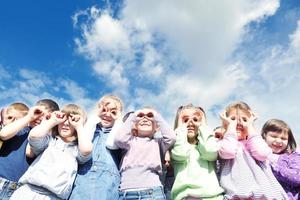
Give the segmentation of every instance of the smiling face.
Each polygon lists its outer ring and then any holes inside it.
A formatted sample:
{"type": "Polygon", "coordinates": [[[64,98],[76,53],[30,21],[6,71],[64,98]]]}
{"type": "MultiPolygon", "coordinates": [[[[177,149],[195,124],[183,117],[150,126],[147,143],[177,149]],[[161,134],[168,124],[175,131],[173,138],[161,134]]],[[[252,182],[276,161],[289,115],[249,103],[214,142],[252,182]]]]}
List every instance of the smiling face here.
{"type": "Polygon", "coordinates": [[[120,109],[119,103],[116,100],[108,98],[106,99],[105,99],[101,102],[100,102],[98,106],[98,110],[99,116],[101,120],[101,125],[104,127],[108,128],[113,126],[116,119],[119,117],[120,109]]]}
{"type": "Polygon", "coordinates": [[[153,137],[154,133],[156,132],[157,126],[156,122],[154,120],[154,114],[152,109],[145,108],[141,110],[139,111],[141,112],[137,113],[137,122],[135,126],[136,126],[138,136],[143,137],[153,137]]]}
{"type": "Polygon", "coordinates": [[[228,117],[232,120],[237,120],[236,132],[239,140],[243,140],[246,139],[248,135],[246,127],[245,128],[243,124],[247,123],[248,119],[249,121],[250,113],[248,111],[240,109],[234,109],[236,108],[229,110],[228,117]]]}
{"type": "Polygon", "coordinates": [[[288,135],[287,131],[276,132],[274,131],[267,131],[265,135],[265,140],[266,142],[269,146],[272,149],[273,153],[278,154],[282,153],[287,149],[288,143],[288,135]]]}
{"type": "Polygon", "coordinates": [[[202,116],[203,118],[203,113],[198,109],[192,108],[189,108],[182,110],[179,115],[178,125],[180,126],[182,125],[186,125],[188,134],[187,132],[188,141],[191,143],[197,143],[198,129],[199,125],[200,127],[202,116]]]}

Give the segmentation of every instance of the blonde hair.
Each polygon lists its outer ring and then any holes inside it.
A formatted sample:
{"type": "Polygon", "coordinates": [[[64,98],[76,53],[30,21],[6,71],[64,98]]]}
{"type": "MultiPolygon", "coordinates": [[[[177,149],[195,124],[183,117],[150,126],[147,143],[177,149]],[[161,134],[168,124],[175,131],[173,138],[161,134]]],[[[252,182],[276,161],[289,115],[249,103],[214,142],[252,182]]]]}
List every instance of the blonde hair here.
{"type": "Polygon", "coordinates": [[[98,105],[104,102],[109,99],[113,100],[119,105],[117,105],[119,110],[122,112],[123,108],[123,104],[122,100],[118,97],[114,95],[110,94],[107,94],[100,98],[97,105],[100,106],[98,105]]]}
{"type": "Polygon", "coordinates": [[[83,117],[84,122],[86,121],[87,117],[87,115],[84,109],[83,109],[79,106],[75,104],[68,104],[64,106],[61,110],[61,112],[65,113],[67,115],[79,115],[83,117]]]}
{"type": "Polygon", "coordinates": [[[227,118],[229,114],[232,110],[240,110],[244,111],[250,115],[251,109],[248,104],[244,103],[246,102],[239,101],[234,103],[233,103],[229,105],[225,108],[227,118]]]}
{"type": "Polygon", "coordinates": [[[198,110],[202,112],[204,116],[202,117],[206,118],[206,115],[204,109],[201,107],[194,106],[193,104],[188,104],[184,106],[180,106],[177,110],[174,124],[174,128],[175,130],[178,126],[179,117],[182,111],[186,109],[193,109],[198,110]]]}
{"type": "Polygon", "coordinates": [[[295,151],[296,151],[297,146],[296,141],[294,137],[290,127],[282,120],[276,119],[270,119],[264,124],[261,133],[262,137],[265,139],[267,132],[271,131],[274,132],[280,133],[284,133],[288,134],[288,140],[286,152],[291,153],[295,151]]]}
{"type": "Polygon", "coordinates": [[[21,113],[23,117],[24,116],[27,115],[28,111],[29,111],[29,107],[25,104],[24,103],[16,102],[17,103],[13,103],[11,104],[7,107],[5,112],[7,113],[11,111],[11,110],[15,110],[21,113]]]}

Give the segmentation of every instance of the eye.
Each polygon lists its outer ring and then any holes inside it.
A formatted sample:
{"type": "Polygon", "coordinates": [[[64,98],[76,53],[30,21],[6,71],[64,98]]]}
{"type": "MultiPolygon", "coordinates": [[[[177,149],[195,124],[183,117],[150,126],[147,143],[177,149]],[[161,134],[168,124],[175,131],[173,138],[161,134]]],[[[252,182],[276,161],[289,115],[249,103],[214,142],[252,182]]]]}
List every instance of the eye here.
{"type": "Polygon", "coordinates": [[[117,115],[117,112],[115,111],[111,111],[111,114],[116,115],[117,115]]]}
{"type": "Polygon", "coordinates": [[[200,120],[198,118],[194,117],[193,120],[194,122],[198,122],[200,120]]]}
{"type": "Polygon", "coordinates": [[[230,117],[231,120],[235,120],[236,119],[235,116],[230,117]]]}
{"type": "Polygon", "coordinates": [[[242,120],[245,122],[247,122],[247,118],[246,117],[242,117],[242,120]]]}
{"type": "Polygon", "coordinates": [[[8,116],[7,119],[10,120],[14,118],[12,116],[8,116]]]}
{"type": "Polygon", "coordinates": [[[190,120],[187,118],[183,118],[183,122],[186,123],[190,120]]]}
{"type": "Polygon", "coordinates": [[[106,112],[107,111],[106,108],[102,108],[102,112],[106,112]]]}
{"type": "Polygon", "coordinates": [[[147,115],[148,118],[153,118],[154,116],[155,115],[151,112],[147,113],[147,115]]]}
{"type": "Polygon", "coordinates": [[[145,116],[144,113],[139,113],[137,116],[137,117],[142,118],[145,116]]]}

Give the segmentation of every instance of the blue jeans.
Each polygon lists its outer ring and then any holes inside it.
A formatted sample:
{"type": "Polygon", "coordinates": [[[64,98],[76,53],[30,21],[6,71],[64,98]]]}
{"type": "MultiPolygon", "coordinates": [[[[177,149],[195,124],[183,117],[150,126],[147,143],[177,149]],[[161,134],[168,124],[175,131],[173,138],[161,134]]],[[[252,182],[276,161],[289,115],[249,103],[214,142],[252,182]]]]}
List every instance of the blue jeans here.
{"type": "Polygon", "coordinates": [[[0,199],[3,200],[9,200],[15,190],[17,190],[20,186],[20,184],[12,181],[10,181],[4,178],[0,178],[0,199]]]}
{"type": "Polygon", "coordinates": [[[153,188],[141,190],[131,191],[120,191],[119,194],[119,200],[165,200],[166,198],[162,187],[155,187],[153,188]]]}
{"type": "Polygon", "coordinates": [[[85,166],[81,170],[77,175],[77,177],[75,181],[73,190],[69,199],[72,200],[85,200],[83,199],[92,200],[96,200],[100,199],[107,200],[118,200],[118,189],[120,181],[120,177],[118,171],[115,169],[102,163],[97,162],[90,166],[85,166]],[[83,171],[87,171],[82,174],[83,171]]]}

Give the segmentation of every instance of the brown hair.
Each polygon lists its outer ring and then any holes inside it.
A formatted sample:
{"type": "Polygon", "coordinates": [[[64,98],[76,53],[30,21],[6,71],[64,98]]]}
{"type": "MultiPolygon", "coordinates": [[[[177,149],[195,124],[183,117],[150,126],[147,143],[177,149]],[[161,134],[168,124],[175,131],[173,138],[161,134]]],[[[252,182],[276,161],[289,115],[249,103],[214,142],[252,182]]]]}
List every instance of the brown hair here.
{"type": "Polygon", "coordinates": [[[84,109],[83,109],[77,105],[75,104],[68,104],[64,106],[61,110],[61,112],[65,113],[67,115],[79,115],[83,117],[83,121],[85,122],[87,118],[87,115],[84,109]]]}
{"type": "Polygon", "coordinates": [[[193,109],[198,110],[202,112],[204,116],[202,116],[206,118],[206,115],[204,109],[201,107],[194,106],[193,104],[188,104],[184,106],[180,106],[177,110],[174,124],[174,128],[175,130],[178,126],[179,115],[180,115],[183,110],[188,109],[193,109]]]}
{"type": "Polygon", "coordinates": [[[246,102],[239,101],[234,103],[233,103],[229,105],[225,108],[227,118],[229,114],[233,109],[240,110],[244,111],[250,114],[251,110],[251,109],[248,104],[244,103],[246,102]]]}
{"type": "Polygon", "coordinates": [[[50,99],[44,99],[37,101],[35,105],[38,106],[43,106],[50,112],[57,111],[59,110],[59,106],[58,105],[54,100],[50,99]]]}
{"type": "Polygon", "coordinates": [[[283,121],[279,119],[270,119],[264,124],[261,133],[262,137],[265,139],[267,132],[272,131],[272,132],[283,133],[287,133],[288,135],[288,140],[286,152],[291,153],[295,151],[296,151],[297,145],[294,137],[290,127],[283,121]]]}

